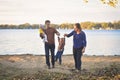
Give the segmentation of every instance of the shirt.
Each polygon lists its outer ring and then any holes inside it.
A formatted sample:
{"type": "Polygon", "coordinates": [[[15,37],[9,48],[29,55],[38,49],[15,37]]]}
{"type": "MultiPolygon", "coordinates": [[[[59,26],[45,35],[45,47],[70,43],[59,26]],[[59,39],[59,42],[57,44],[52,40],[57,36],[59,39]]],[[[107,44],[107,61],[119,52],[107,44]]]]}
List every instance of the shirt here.
{"type": "Polygon", "coordinates": [[[58,51],[60,51],[64,49],[65,43],[65,38],[62,38],[58,37],[58,41],[59,43],[58,47],[58,51]]]}
{"type": "Polygon", "coordinates": [[[49,44],[55,44],[55,40],[54,36],[55,38],[55,33],[59,33],[58,32],[55,28],[50,27],[46,29],[45,30],[45,34],[47,35],[47,39],[49,44]]]}
{"type": "Polygon", "coordinates": [[[74,31],[71,32],[71,33],[67,35],[67,37],[71,37],[73,34],[73,47],[76,48],[86,47],[86,42],[87,44],[86,40],[86,36],[84,32],[82,31],[78,34],[74,31]]]}

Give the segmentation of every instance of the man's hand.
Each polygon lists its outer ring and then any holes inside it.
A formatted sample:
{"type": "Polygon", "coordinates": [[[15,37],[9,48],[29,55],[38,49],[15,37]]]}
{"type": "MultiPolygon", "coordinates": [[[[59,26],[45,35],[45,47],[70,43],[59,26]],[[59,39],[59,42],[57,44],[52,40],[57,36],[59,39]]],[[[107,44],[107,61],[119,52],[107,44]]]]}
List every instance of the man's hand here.
{"type": "Polygon", "coordinates": [[[56,33],[57,36],[61,36],[60,35],[59,31],[58,33],[56,33]]]}
{"type": "Polygon", "coordinates": [[[69,34],[64,34],[64,38],[65,37],[69,34]]]}
{"type": "Polygon", "coordinates": [[[85,51],[85,46],[82,50],[82,53],[86,52],[85,51]]]}

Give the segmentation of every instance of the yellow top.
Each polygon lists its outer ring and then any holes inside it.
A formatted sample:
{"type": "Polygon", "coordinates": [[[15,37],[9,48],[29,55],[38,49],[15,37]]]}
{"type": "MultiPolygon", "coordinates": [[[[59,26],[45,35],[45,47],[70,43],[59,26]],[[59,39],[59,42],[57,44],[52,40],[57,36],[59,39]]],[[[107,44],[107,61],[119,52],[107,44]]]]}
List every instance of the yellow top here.
{"type": "Polygon", "coordinates": [[[43,33],[42,34],[45,32],[41,29],[39,29],[39,33],[43,33]]]}

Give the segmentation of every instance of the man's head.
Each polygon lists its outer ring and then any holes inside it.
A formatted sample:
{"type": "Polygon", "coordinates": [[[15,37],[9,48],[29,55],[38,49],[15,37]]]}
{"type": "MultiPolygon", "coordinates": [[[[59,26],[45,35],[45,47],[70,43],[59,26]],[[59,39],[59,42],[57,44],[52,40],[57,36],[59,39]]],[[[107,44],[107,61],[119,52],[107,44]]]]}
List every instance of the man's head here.
{"type": "Polygon", "coordinates": [[[74,27],[74,31],[77,31],[75,32],[80,31],[83,29],[81,29],[81,25],[79,23],[75,23],[74,27]]]}
{"type": "Polygon", "coordinates": [[[50,27],[50,20],[46,20],[45,23],[45,24],[47,28],[50,27]]]}

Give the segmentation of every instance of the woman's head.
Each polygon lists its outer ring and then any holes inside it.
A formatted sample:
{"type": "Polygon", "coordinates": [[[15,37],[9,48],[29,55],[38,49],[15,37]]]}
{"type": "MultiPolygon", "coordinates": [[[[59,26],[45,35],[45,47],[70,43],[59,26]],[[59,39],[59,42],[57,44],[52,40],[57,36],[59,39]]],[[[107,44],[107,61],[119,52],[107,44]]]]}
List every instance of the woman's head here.
{"type": "Polygon", "coordinates": [[[75,23],[74,28],[75,31],[81,31],[82,29],[80,23],[75,23]]]}

